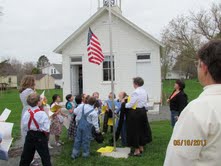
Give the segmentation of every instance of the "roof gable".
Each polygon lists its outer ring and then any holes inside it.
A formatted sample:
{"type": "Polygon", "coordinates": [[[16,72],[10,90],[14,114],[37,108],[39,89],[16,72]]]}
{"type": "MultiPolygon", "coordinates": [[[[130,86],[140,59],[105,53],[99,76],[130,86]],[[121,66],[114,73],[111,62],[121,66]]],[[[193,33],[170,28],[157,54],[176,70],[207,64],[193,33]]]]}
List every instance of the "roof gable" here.
{"type": "MultiPolygon", "coordinates": [[[[98,18],[105,12],[108,12],[108,8],[106,7],[104,7],[99,10],[91,17],[81,26],[73,33],[63,42],[53,51],[56,53],[62,54],[62,50],[72,41],[86,29],[98,18]]],[[[145,31],[143,30],[133,23],[120,14],[112,10],[112,14],[114,15],[120,19],[124,22],[129,25],[136,30],[141,33],[145,36],[150,39],[156,43],[160,46],[164,47],[164,46],[159,40],[155,38],[151,35],[145,31]]]]}

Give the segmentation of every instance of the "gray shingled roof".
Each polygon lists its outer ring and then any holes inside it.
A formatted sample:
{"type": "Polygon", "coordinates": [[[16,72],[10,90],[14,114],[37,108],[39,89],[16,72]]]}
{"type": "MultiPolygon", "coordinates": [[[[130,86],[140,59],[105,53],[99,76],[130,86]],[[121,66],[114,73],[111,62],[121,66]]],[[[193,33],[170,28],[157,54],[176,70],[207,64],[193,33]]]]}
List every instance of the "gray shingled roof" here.
{"type": "Polygon", "coordinates": [[[54,79],[58,80],[61,80],[62,78],[62,74],[53,74],[51,75],[54,79]]]}
{"type": "Polygon", "coordinates": [[[60,73],[62,74],[62,64],[52,64],[59,72],[60,73]]]}
{"type": "Polygon", "coordinates": [[[36,80],[40,80],[41,79],[45,76],[47,75],[45,74],[34,74],[36,75],[32,75],[34,76],[36,80]]]}

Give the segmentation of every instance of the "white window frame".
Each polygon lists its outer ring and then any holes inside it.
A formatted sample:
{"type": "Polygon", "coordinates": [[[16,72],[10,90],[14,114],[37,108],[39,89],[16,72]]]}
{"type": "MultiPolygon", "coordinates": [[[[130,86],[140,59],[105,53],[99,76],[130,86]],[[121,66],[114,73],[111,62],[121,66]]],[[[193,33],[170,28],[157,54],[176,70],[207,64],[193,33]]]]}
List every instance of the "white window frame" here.
{"type": "MultiPolygon", "coordinates": [[[[111,80],[104,80],[104,70],[107,69],[105,70],[110,70],[111,68],[111,66],[110,66],[107,68],[104,69],[103,64],[105,61],[105,59],[102,64],[102,82],[103,84],[107,84],[111,83],[111,80]]],[[[114,80],[113,80],[115,83],[116,79],[116,66],[115,55],[113,55],[114,70],[114,80]]],[[[110,55],[105,55],[105,57],[110,57],[110,55]]]]}

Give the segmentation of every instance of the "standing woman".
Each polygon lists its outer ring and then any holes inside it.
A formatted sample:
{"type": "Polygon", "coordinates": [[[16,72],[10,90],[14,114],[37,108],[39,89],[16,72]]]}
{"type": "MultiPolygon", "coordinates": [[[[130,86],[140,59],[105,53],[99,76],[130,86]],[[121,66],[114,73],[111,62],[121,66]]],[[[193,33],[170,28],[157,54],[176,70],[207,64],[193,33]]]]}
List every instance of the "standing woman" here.
{"type": "Polygon", "coordinates": [[[148,103],[148,96],[146,91],[142,86],[144,85],[144,81],[141,77],[137,77],[133,79],[133,85],[135,89],[136,90],[132,93],[130,102],[125,105],[126,108],[128,108],[127,119],[127,142],[128,146],[134,148],[134,153],[131,152],[130,155],[135,156],[140,156],[141,154],[144,150],[144,146],[152,140],[151,134],[151,130],[149,125],[146,112],[147,112],[148,103]],[[133,107],[135,106],[136,108],[133,107]]]}
{"type": "Polygon", "coordinates": [[[171,116],[171,126],[174,127],[176,122],[177,121],[179,116],[182,111],[186,106],[188,103],[188,98],[184,91],[185,85],[185,83],[184,82],[180,80],[176,80],[174,87],[174,91],[173,92],[167,101],[168,102],[170,106],[171,116]]]}
{"type": "MultiPolygon", "coordinates": [[[[30,107],[27,102],[27,97],[32,93],[35,91],[35,80],[33,76],[29,75],[26,76],[25,75],[21,81],[19,93],[20,93],[20,99],[22,103],[23,108],[22,111],[21,119],[22,119],[25,112],[30,107]]],[[[26,133],[27,132],[23,131],[23,127],[21,122],[21,138],[24,143],[25,139],[26,133]]]]}

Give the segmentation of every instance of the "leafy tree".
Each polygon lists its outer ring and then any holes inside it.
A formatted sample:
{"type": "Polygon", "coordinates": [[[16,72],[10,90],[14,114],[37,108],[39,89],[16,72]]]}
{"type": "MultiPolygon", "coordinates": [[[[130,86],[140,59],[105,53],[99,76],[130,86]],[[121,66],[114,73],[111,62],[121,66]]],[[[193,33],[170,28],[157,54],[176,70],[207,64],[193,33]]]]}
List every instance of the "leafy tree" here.
{"type": "Polygon", "coordinates": [[[39,57],[37,64],[37,68],[41,69],[42,68],[48,66],[50,63],[48,58],[44,55],[43,55],[39,57]]]}
{"type": "Polygon", "coordinates": [[[41,70],[40,69],[35,67],[35,68],[32,69],[32,74],[41,74],[41,70]]]}

